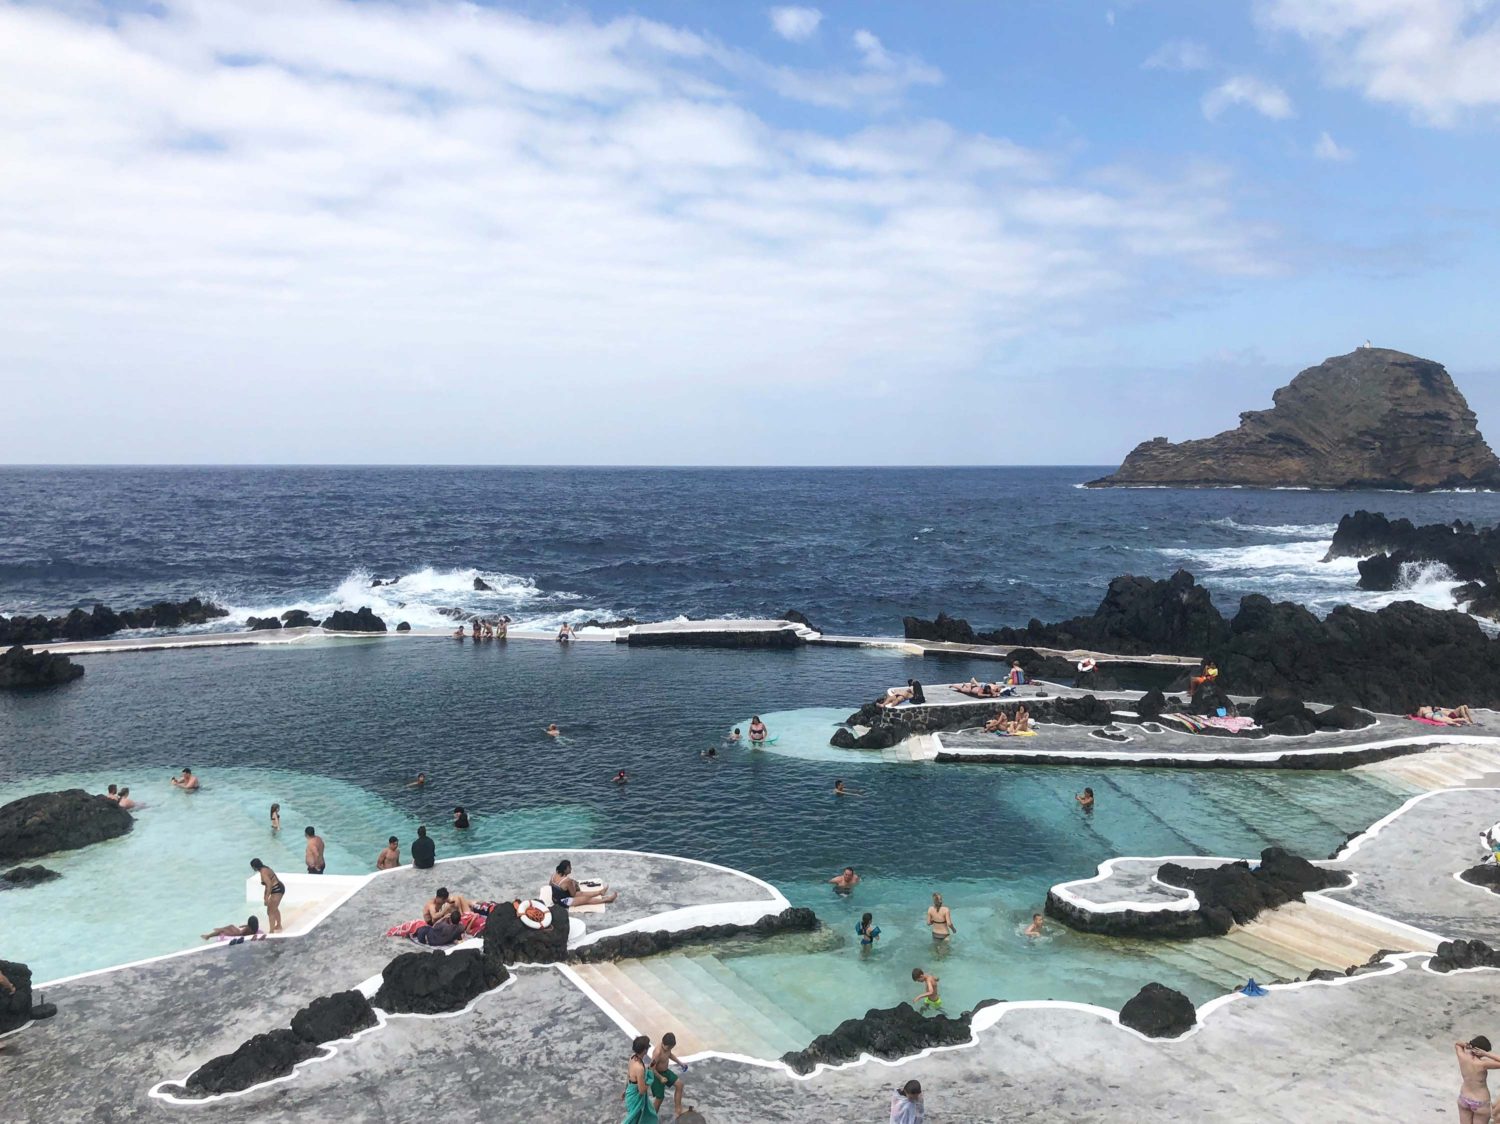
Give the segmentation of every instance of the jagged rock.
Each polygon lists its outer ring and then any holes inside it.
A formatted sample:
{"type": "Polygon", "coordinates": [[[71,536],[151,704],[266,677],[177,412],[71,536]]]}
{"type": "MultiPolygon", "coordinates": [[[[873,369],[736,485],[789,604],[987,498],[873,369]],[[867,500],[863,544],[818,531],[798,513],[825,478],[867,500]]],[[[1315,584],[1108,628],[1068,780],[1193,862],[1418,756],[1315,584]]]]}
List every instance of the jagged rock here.
{"type": "Polygon", "coordinates": [[[1112,674],[1096,670],[1085,672],[1074,672],[1074,686],[1079,689],[1094,691],[1119,691],[1121,687],[1120,683],[1112,674]]]}
{"type": "Polygon", "coordinates": [[[1319,729],[1333,729],[1346,730],[1359,729],[1375,724],[1377,720],[1375,716],[1367,712],[1347,704],[1339,704],[1314,715],[1313,721],[1319,729]]]}
{"type": "Polygon", "coordinates": [[[129,812],[103,797],[88,793],[80,788],[57,792],[33,794],[0,806],[0,864],[38,857],[55,852],[80,848],[125,834],[131,830],[134,822],[129,812]]]}
{"type": "Polygon", "coordinates": [[[322,1043],[351,1037],[360,1031],[376,1025],[378,1020],[369,1002],[361,992],[352,989],[317,998],[291,1018],[291,1030],[301,1040],[311,1043],[322,1043]]]}
{"type": "Polygon", "coordinates": [[[903,617],[903,625],[906,639],[969,644],[975,643],[975,634],[967,621],[950,617],[944,612],[940,611],[935,619],[929,622],[915,617],[903,617]]]}
{"type": "Polygon", "coordinates": [[[820,632],[809,620],[805,615],[795,610],[788,610],[781,615],[780,619],[792,622],[810,630],[820,632]]]}
{"type": "Polygon", "coordinates": [[[1138,445],[1115,474],[1090,482],[1090,486],[1174,485],[1182,487],[1235,485],[1429,490],[1440,487],[1500,487],[1500,464],[1478,430],[1476,417],[1444,368],[1435,362],[1389,349],[1364,347],[1305,370],[1274,394],[1272,410],[1243,412],[1239,428],[1208,438],[1174,444],[1162,437],[1138,445]]]}
{"type": "MultiPolygon", "coordinates": [[[[1390,520],[1385,515],[1360,509],[1341,518],[1324,561],[1348,557],[1370,560],[1383,554],[1395,568],[1394,577],[1399,577],[1399,566],[1406,562],[1440,562],[1448,566],[1460,581],[1493,584],[1500,575],[1500,528],[1476,529],[1474,524],[1461,521],[1417,526],[1405,518],[1390,520]]],[[[1362,588],[1394,589],[1395,583],[1366,585],[1361,581],[1362,588]]]]}
{"type": "Polygon", "coordinates": [[[402,621],[397,624],[395,632],[410,632],[411,630],[410,622],[402,621]]]}
{"type": "Polygon", "coordinates": [[[278,630],[282,628],[282,622],[273,616],[264,618],[252,616],[247,618],[246,624],[248,629],[252,631],[271,630],[278,630]]]}
{"type": "Polygon", "coordinates": [[[1322,981],[1327,981],[1341,979],[1345,978],[1345,973],[1335,971],[1328,969],[1319,968],[1311,971],[1306,978],[1309,980],[1322,981]]]}
{"type": "Polygon", "coordinates": [[[1024,700],[1032,717],[1037,720],[1045,713],[1049,721],[1060,724],[1078,724],[1100,726],[1109,725],[1113,720],[1113,713],[1109,703],[1090,694],[1079,697],[1064,696],[1051,700],[1051,708],[1045,708],[1033,700],[1024,700]]]}
{"type": "Polygon", "coordinates": [[[493,591],[493,586],[486,582],[481,578],[477,576],[473,580],[473,589],[476,591],[493,591]]]}
{"type": "Polygon", "coordinates": [[[305,610],[295,609],[281,613],[281,619],[285,628],[311,627],[317,627],[320,622],[305,610]]]}
{"type": "Polygon", "coordinates": [[[0,960],[0,972],[11,982],[15,989],[13,995],[0,994],[0,1035],[13,1030],[29,1021],[33,1016],[32,974],[28,966],[22,963],[0,960]]]}
{"type": "Polygon", "coordinates": [[[1238,712],[1236,706],[1223,689],[1212,683],[1206,683],[1199,686],[1192,695],[1189,707],[1191,713],[1205,716],[1218,715],[1221,710],[1227,716],[1235,716],[1238,712]]]}
{"type": "Polygon", "coordinates": [[[296,1065],[321,1053],[317,1046],[300,1038],[291,1029],[279,1029],[271,1032],[254,1036],[231,1053],[213,1058],[188,1077],[184,1085],[191,1096],[204,1097],[240,1091],[292,1072],[296,1065]]]}
{"type": "Polygon", "coordinates": [[[1163,864],[1156,876],[1161,882],[1191,890],[1198,899],[1205,934],[1228,932],[1227,920],[1242,925],[1247,924],[1266,909],[1274,909],[1291,901],[1302,901],[1306,892],[1348,884],[1348,875],[1323,869],[1277,846],[1263,850],[1259,867],[1253,872],[1245,862],[1228,863],[1215,868],[1187,868],[1174,863],[1163,864]]]}
{"type": "Polygon", "coordinates": [[[1293,719],[1296,725],[1290,732],[1301,734],[1313,732],[1316,728],[1316,715],[1296,696],[1283,691],[1275,691],[1258,699],[1252,711],[1252,716],[1257,724],[1269,728],[1287,719],[1293,719]]]}
{"type": "Polygon", "coordinates": [[[780,1060],[798,1073],[808,1073],[821,1064],[835,1065],[854,1060],[866,1053],[889,1061],[912,1056],[932,1047],[951,1046],[972,1039],[971,1021],[973,1013],[988,1004],[982,1004],[956,1018],[941,1014],[929,1017],[906,1004],[893,1008],[869,1010],[862,1018],[846,1020],[833,1031],[818,1037],[804,1050],[786,1053],[780,1060]]]}
{"type": "Polygon", "coordinates": [[[1134,708],[1138,716],[1144,720],[1153,720],[1159,717],[1166,710],[1167,701],[1163,693],[1159,690],[1154,690],[1142,696],[1136,703],[1134,708]]]}
{"type": "Polygon", "coordinates": [[[386,586],[395,585],[399,579],[395,578],[389,579],[374,578],[370,584],[370,588],[376,588],[386,586]]]}
{"type": "Polygon", "coordinates": [[[614,620],[600,620],[596,618],[592,618],[575,627],[575,629],[592,628],[606,630],[615,630],[634,626],[641,622],[629,616],[614,620]]]}
{"type": "Polygon", "coordinates": [[[1196,1025],[1196,1011],[1190,999],[1181,993],[1158,983],[1152,982],[1147,984],[1123,1006],[1120,1012],[1120,1024],[1153,1038],[1176,1038],[1196,1025]]]}
{"type": "Polygon", "coordinates": [[[60,873],[39,865],[19,866],[0,874],[0,889],[23,888],[51,881],[62,877],[60,873]]]}
{"type": "Polygon", "coordinates": [[[322,626],[325,630],[351,632],[386,632],[387,628],[384,621],[372,612],[368,606],[363,606],[356,612],[345,610],[338,610],[324,620],[322,626]]]}
{"type": "Polygon", "coordinates": [[[465,949],[453,953],[431,952],[410,952],[395,957],[382,972],[382,984],[373,1000],[373,1005],[391,1013],[435,1014],[460,1010],[481,994],[502,982],[508,975],[502,965],[487,964],[484,954],[475,949],[465,949]]]}
{"type": "Polygon", "coordinates": [[[1358,562],[1359,575],[1358,588],[1369,591],[1392,591],[1398,588],[1402,574],[1402,565],[1397,559],[1387,554],[1381,553],[1358,562]]]}
{"type": "Polygon", "coordinates": [[[1443,973],[1454,970],[1481,967],[1500,967],[1500,950],[1493,949],[1481,940],[1442,941],[1428,965],[1436,972],[1443,973]]]}
{"type": "Polygon", "coordinates": [[[44,651],[36,653],[17,644],[0,654],[0,689],[43,688],[58,686],[80,678],[84,673],[84,668],[76,664],[67,656],[44,651]]]}
{"type": "Polygon", "coordinates": [[[227,610],[195,597],[182,602],[160,602],[142,609],[117,611],[103,605],[96,605],[88,613],[77,607],[64,616],[49,618],[43,616],[0,618],[0,645],[31,644],[57,640],[79,641],[97,639],[125,629],[156,628],[174,628],[189,624],[198,624],[229,615],[227,610]]]}
{"type": "Polygon", "coordinates": [[[846,749],[857,748],[857,737],[847,726],[839,726],[830,739],[830,745],[835,748],[846,749]]]}
{"type": "Polygon", "coordinates": [[[488,918],[483,935],[483,952],[486,964],[494,971],[503,971],[506,965],[560,962],[566,958],[570,921],[568,910],[560,905],[551,906],[551,925],[545,929],[533,929],[523,923],[513,909],[503,903],[488,918]]]}
{"type": "Polygon", "coordinates": [[[766,937],[787,932],[811,932],[821,926],[813,911],[804,907],[791,907],[775,915],[764,917],[749,925],[731,924],[699,926],[677,931],[632,932],[604,938],[569,952],[566,957],[570,962],[594,963],[649,956],[686,945],[716,941],[738,936],[766,937]]]}

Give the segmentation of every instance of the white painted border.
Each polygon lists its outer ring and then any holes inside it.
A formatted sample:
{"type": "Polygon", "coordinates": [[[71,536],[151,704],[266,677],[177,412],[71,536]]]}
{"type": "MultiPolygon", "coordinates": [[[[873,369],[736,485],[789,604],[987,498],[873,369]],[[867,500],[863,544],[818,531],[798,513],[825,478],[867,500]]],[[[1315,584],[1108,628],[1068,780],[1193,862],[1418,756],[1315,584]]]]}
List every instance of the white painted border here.
{"type": "MultiPolygon", "coordinates": [[[[1459,745],[1486,745],[1500,750],[1500,737],[1469,735],[1416,735],[1348,745],[1317,746],[1234,753],[1192,753],[1170,750],[1133,752],[1083,749],[1073,750],[1012,747],[1007,739],[1004,748],[985,749],[966,746],[944,747],[940,751],[961,757],[982,757],[1000,754],[1020,759],[1007,764],[1036,764],[1059,758],[1068,759],[1061,763],[1096,762],[1134,763],[1142,767],[1152,767],[1148,762],[1163,761],[1230,764],[1247,761],[1270,762],[1319,755],[1343,756],[1368,750],[1410,746],[1415,747],[1411,756],[1436,746],[1459,745]]],[[[1253,741],[1257,744],[1276,738],[1291,740],[1292,735],[1270,735],[1253,741]]]]}

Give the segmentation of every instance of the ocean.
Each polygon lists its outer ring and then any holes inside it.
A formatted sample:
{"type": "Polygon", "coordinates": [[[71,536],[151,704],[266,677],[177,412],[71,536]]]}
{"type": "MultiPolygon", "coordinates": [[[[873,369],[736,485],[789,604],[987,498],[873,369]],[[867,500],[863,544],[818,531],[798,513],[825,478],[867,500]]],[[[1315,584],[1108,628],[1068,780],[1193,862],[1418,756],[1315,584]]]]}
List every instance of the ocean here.
{"type": "Polygon", "coordinates": [[[1440,566],[1418,568],[1398,594],[1361,594],[1353,560],[1320,563],[1339,516],[1361,507],[1420,520],[1500,520],[1500,495],[1228,490],[1087,490],[1078,486],[1106,467],[757,469],[343,467],[105,468],[0,468],[0,614],[58,612],[102,601],[118,608],[198,595],[230,607],[233,621],[300,607],[318,614],[368,605],[391,623],[441,627],[443,608],[508,613],[523,625],[547,626],[596,618],[759,617],[797,608],[824,630],[861,634],[899,634],[902,616],[950,612],[983,627],[1058,619],[1094,609],[1109,579],[1123,572],[1162,577],[1184,566],[1212,590],[1222,610],[1250,591],[1303,602],[1322,613],[1343,601],[1374,607],[1400,596],[1450,608],[1453,582],[1440,566]],[[476,576],[494,589],[476,592],[476,576]],[[399,581],[371,589],[375,578],[399,581]]]}

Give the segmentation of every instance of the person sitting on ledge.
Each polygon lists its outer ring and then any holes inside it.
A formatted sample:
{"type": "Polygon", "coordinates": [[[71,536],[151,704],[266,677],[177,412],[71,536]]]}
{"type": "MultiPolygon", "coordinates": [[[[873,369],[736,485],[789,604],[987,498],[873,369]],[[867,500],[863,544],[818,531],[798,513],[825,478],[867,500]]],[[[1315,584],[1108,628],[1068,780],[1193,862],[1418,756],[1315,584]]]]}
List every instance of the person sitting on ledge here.
{"type": "Polygon", "coordinates": [[[1017,708],[1014,717],[1009,726],[1009,732],[1013,734],[1022,734],[1031,732],[1032,724],[1029,712],[1024,704],[1017,708]]]}
{"type": "Polygon", "coordinates": [[[204,941],[223,937],[228,938],[248,938],[252,940],[265,939],[266,934],[259,933],[259,921],[257,915],[251,915],[243,926],[233,925],[221,926],[201,936],[204,941]]]}
{"type": "Polygon", "coordinates": [[[479,619],[476,618],[471,621],[472,637],[473,641],[478,642],[481,638],[481,625],[479,619]]]}
{"type": "Polygon", "coordinates": [[[1019,661],[1013,661],[1007,679],[1008,685],[1017,686],[1025,685],[1027,681],[1026,673],[1019,661]]]}
{"type": "Polygon", "coordinates": [[[835,892],[841,894],[849,894],[859,882],[860,878],[852,866],[846,866],[841,873],[828,881],[834,888],[835,892]]]}
{"type": "Polygon", "coordinates": [[[199,780],[188,767],[183,767],[180,776],[169,778],[172,785],[188,792],[196,792],[199,787],[199,780]]]}
{"type": "Polygon", "coordinates": [[[1214,661],[1205,659],[1202,663],[1198,674],[1189,678],[1188,696],[1194,695],[1204,684],[1215,685],[1219,671],[1214,661]]]}
{"type": "Polygon", "coordinates": [[[379,871],[396,868],[401,865],[399,850],[399,842],[397,836],[390,836],[386,847],[378,854],[375,868],[379,871]]]}
{"type": "Polygon", "coordinates": [[[565,859],[559,863],[549,881],[554,903],[562,905],[567,908],[598,904],[607,904],[617,900],[618,894],[609,890],[608,885],[601,885],[601,889],[584,891],[572,875],[571,861],[565,859]]]}
{"type": "Polygon", "coordinates": [[[435,862],[435,844],[427,835],[426,826],[418,826],[417,831],[417,837],[413,842],[410,849],[413,867],[417,869],[431,869],[435,862]]]}
{"type": "Polygon", "coordinates": [[[508,617],[503,617],[496,622],[494,629],[495,640],[506,640],[508,636],[508,617]]]}
{"type": "Polygon", "coordinates": [[[449,913],[461,914],[467,912],[472,912],[472,902],[461,894],[451,894],[446,887],[439,887],[436,891],[434,897],[424,904],[422,912],[423,920],[430,924],[434,923],[441,917],[449,913]]]}
{"type": "Polygon", "coordinates": [[[572,630],[569,624],[565,622],[561,625],[556,638],[558,643],[565,644],[569,643],[573,638],[572,630]]]}

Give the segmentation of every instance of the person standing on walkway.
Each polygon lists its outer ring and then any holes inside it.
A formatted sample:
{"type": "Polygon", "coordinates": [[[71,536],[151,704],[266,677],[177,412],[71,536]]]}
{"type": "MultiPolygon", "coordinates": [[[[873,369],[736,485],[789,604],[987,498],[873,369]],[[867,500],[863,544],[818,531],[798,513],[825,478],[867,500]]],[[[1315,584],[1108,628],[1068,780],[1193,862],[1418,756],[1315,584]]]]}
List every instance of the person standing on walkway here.
{"type": "Polygon", "coordinates": [[[1500,1069],[1500,1058],[1491,1052],[1491,1044],[1485,1036],[1477,1036],[1468,1042],[1455,1042],[1454,1045],[1462,1079],[1458,1102],[1460,1124],[1490,1124],[1492,1107],[1487,1081],[1489,1070],[1500,1069]]]}
{"type": "Polygon", "coordinates": [[[281,931],[282,926],[279,907],[285,892],[284,885],[274,871],[257,858],[253,858],[250,863],[251,868],[258,876],[263,888],[263,902],[267,910],[268,922],[268,931],[273,934],[281,931]]]}
{"type": "Polygon", "coordinates": [[[426,826],[418,826],[417,831],[417,837],[411,845],[410,849],[413,867],[417,869],[431,869],[435,861],[435,844],[427,835],[426,826]]]}
{"type": "Polygon", "coordinates": [[[898,1087],[892,1092],[890,1111],[890,1124],[923,1124],[925,1117],[925,1107],[923,1103],[921,1085],[917,1080],[913,1079],[898,1087]]]}
{"type": "Polygon", "coordinates": [[[621,1124],[654,1124],[659,1118],[651,1096],[647,1078],[648,1068],[646,1058],[651,1042],[649,1036],[641,1035],[633,1039],[627,1073],[627,1081],[623,1096],[625,1112],[621,1124]]]}
{"type": "Polygon", "coordinates": [[[305,850],[305,860],[307,873],[311,875],[322,875],[326,868],[324,839],[317,835],[314,827],[310,825],[305,828],[306,845],[305,850]]]}

